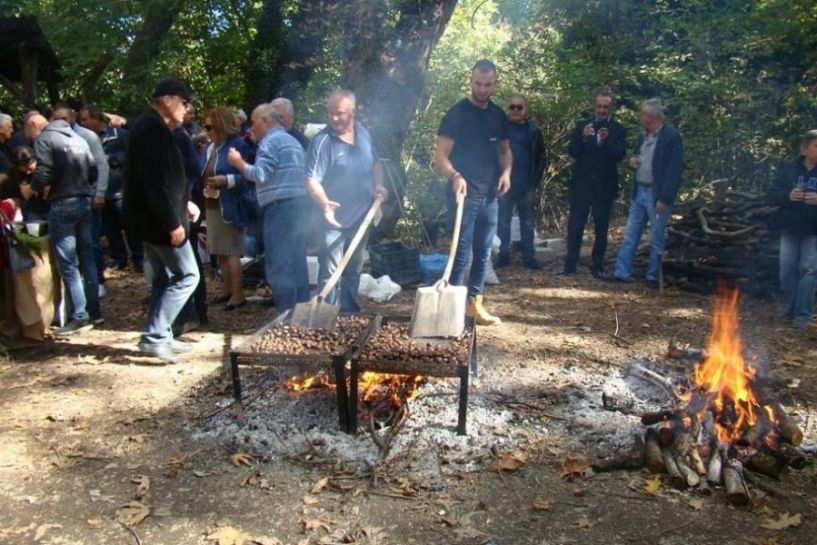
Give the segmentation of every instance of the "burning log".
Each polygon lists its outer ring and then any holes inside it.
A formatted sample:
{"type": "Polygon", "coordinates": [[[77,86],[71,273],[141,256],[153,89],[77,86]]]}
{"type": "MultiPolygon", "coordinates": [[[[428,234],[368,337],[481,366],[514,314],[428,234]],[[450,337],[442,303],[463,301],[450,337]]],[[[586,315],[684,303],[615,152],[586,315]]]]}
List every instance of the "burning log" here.
{"type": "Polygon", "coordinates": [[[665,468],[658,435],[654,428],[649,428],[646,433],[645,438],[645,455],[646,465],[649,470],[655,473],[662,472],[665,468]]]}
{"type": "Polygon", "coordinates": [[[675,415],[675,411],[669,410],[662,410],[660,411],[650,412],[644,413],[641,417],[641,421],[644,426],[649,426],[672,419],[675,415]]]}
{"type": "Polygon", "coordinates": [[[789,443],[794,446],[799,446],[802,442],[803,438],[803,434],[798,425],[782,408],[778,403],[771,403],[778,421],[778,425],[781,435],[789,443]]]}
{"type": "Polygon", "coordinates": [[[722,458],[721,453],[718,449],[713,449],[709,461],[706,473],[708,483],[716,486],[721,484],[723,475],[722,468],[722,458]]]}
{"type": "Polygon", "coordinates": [[[806,457],[796,448],[790,444],[782,443],[775,452],[785,463],[785,464],[794,469],[799,470],[804,468],[806,464],[806,457]]]}
{"type": "Polygon", "coordinates": [[[727,458],[724,464],[722,473],[728,501],[734,505],[743,506],[749,504],[750,494],[742,475],[743,471],[742,464],[737,460],[733,458],[727,458]]]}
{"type": "Polygon", "coordinates": [[[759,452],[748,458],[746,462],[746,468],[756,472],[773,478],[778,479],[785,466],[785,461],[778,457],[766,452],[759,452]]]}

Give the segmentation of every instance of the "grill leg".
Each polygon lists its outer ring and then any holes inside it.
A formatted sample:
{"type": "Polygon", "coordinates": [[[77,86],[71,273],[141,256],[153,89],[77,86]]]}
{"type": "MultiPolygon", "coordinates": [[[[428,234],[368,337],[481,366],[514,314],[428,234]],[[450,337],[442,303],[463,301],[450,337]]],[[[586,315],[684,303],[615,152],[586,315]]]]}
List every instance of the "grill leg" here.
{"type": "Polygon", "coordinates": [[[472,376],[476,377],[478,374],[478,346],[476,336],[476,329],[475,327],[473,335],[471,350],[469,361],[470,372],[472,376]]]}
{"type": "Polygon", "coordinates": [[[353,360],[351,364],[349,386],[348,415],[347,421],[348,423],[347,432],[351,434],[356,434],[358,427],[358,390],[359,370],[357,361],[353,360]]]}
{"type": "Polygon", "coordinates": [[[341,359],[333,359],[333,365],[335,374],[337,402],[340,428],[344,430],[348,429],[348,418],[349,406],[348,395],[345,372],[345,366],[346,362],[341,359]]]}
{"type": "Polygon", "coordinates": [[[231,367],[232,383],[234,399],[239,406],[241,406],[241,397],[242,393],[241,388],[239,373],[239,367],[237,359],[233,356],[231,359],[231,367]]]}
{"type": "Polygon", "coordinates": [[[461,366],[459,372],[460,377],[459,392],[459,403],[457,429],[457,435],[466,435],[467,404],[468,402],[469,378],[469,368],[466,366],[461,366]]]}

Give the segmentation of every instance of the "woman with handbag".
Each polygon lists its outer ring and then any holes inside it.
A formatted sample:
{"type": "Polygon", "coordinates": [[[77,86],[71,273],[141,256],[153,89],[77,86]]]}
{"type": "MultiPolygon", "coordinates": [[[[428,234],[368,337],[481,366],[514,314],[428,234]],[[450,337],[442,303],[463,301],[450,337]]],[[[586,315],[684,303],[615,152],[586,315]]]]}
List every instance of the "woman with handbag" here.
{"type": "Polygon", "coordinates": [[[204,127],[210,137],[211,143],[206,150],[203,158],[202,185],[205,203],[205,214],[207,226],[207,249],[210,254],[216,255],[222,278],[222,295],[216,299],[216,303],[225,303],[224,309],[229,311],[247,304],[242,287],[240,257],[243,253],[245,232],[252,219],[252,202],[255,190],[227,160],[227,153],[230,148],[236,148],[245,159],[249,154],[249,148],[239,135],[239,123],[232,109],[221,106],[207,111],[204,127]]]}

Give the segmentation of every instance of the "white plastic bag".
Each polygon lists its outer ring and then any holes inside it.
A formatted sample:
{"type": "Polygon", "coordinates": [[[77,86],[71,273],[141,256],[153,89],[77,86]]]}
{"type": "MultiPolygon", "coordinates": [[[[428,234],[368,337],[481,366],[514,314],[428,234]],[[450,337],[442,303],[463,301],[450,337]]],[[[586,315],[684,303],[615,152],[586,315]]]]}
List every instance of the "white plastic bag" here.
{"type": "Polygon", "coordinates": [[[370,275],[366,274],[362,274],[360,280],[359,294],[364,296],[376,302],[381,303],[389,300],[401,291],[401,287],[392,281],[388,275],[375,279],[370,275]]]}

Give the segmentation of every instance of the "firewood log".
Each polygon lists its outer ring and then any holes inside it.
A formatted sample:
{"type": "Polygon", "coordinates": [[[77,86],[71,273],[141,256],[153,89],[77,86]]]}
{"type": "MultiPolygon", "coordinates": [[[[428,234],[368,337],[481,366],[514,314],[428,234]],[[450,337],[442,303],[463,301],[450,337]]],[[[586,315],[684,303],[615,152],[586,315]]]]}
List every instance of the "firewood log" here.
{"type": "Polygon", "coordinates": [[[592,468],[598,472],[614,471],[620,469],[636,469],[644,467],[646,450],[644,439],[639,435],[629,447],[620,449],[612,456],[597,461],[592,464],[592,468]]]}
{"type": "Polygon", "coordinates": [[[720,485],[722,480],[722,467],[723,465],[721,452],[717,449],[713,448],[710,456],[706,474],[708,482],[713,485],[720,485]]]}
{"type": "Polygon", "coordinates": [[[641,416],[641,420],[642,424],[646,426],[650,426],[670,419],[674,416],[674,411],[670,410],[660,410],[662,411],[649,412],[645,413],[641,416]]]}
{"type": "Polygon", "coordinates": [[[779,479],[781,473],[785,466],[785,461],[767,452],[759,452],[748,458],[745,464],[748,469],[775,479],[779,479]]]}
{"type": "Polygon", "coordinates": [[[743,469],[741,463],[733,458],[727,458],[723,466],[723,478],[728,501],[734,505],[743,506],[748,505],[750,498],[750,494],[742,475],[743,469]]]}
{"type": "Polygon", "coordinates": [[[674,458],[675,463],[682,477],[685,481],[688,487],[696,487],[700,482],[700,478],[696,472],[679,456],[679,457],[674,458]]]}
{"type": "Polygon", "coordinates": [[[806,457],[795,447],[787,443],[783,443],[777,448],[776,455],[783,459],[791,468],[798,470],[803,469],[806,465],[806,457]]]}
{"type": "Polygon", "coordinates": [[[665,468],[670,478],[670,481],[673,487],[680,489],[686,488],[687,482],[680,470],[676,462],[672,453],[669,448],[662,448],[662,456],[665,468]]]}
{"type": "Polygon", "coordinates": [[[803,433],[796,422],[782,408],[779,403],[774,403],[773,406],[774,412],[778,419],[778,424],[782,437],[786,439],[792,446],[798,446],[802,443],[803,437],[803,433]]]}
{"type": "Polygon", "coordinates": [[[688,458],[689,456],[689,465],[695,470],[697,474],[702,476],[707,474],[707,470],[702,458],[700,452],[698,445],[694,445],[689,451],[688,458]]]}
{"type": "Polygon", "coordinates": [[[665,468],[658,435],[654,428],[649,428],[645,435],[645,453],[646,465],[649,470],[655,473],[663,472],[665,468]]]}

